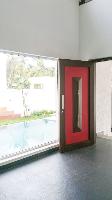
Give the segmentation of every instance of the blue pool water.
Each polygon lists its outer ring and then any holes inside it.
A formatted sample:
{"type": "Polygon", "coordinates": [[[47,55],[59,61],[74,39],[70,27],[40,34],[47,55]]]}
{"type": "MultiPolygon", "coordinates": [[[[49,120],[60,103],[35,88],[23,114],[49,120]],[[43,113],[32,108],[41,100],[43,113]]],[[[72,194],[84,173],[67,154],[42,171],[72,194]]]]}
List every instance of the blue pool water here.
{"type": "Polygon", "coordinates": [[[26,149],[36,146],[40,144],[46,143],[50,141],[57,140],[58,140],[58,132],[57,127],[56,118],[49,117],[49,118],[40,119],[28,122],[23,122],[9,125],[0,127],[0,157],[4,155],[10,154],[13,153],[26,149]]]}

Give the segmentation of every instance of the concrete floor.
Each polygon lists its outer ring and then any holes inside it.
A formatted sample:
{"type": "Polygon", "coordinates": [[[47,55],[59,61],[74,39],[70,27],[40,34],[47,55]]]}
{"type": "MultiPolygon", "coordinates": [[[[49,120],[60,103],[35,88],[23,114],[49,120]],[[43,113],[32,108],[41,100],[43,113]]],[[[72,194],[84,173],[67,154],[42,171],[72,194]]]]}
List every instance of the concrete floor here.
{"type": "Polygon", "coordinates": [[[62,154],[58,152],[54,153],[53,154],[21,167],[11,170],[0,175],[0,200],[112,200],[112,140],[101,139],[99,137],[97,140],[97,145],[89,147],[62,154]]]}

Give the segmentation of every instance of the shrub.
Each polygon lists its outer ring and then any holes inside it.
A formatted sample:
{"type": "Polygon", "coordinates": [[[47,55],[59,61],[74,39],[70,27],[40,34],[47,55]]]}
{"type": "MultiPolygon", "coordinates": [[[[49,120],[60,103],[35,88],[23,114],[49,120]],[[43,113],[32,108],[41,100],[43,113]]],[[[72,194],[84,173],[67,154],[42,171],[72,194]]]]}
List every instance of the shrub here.
{"type": "Polygon", "coordinates": [[[42,110],[42,111],[37,112],[39,111],[34,111],[31,115],[31,116],[38,117],[50,116],[50,115],[55,113],[55,111],[42,110]]]}

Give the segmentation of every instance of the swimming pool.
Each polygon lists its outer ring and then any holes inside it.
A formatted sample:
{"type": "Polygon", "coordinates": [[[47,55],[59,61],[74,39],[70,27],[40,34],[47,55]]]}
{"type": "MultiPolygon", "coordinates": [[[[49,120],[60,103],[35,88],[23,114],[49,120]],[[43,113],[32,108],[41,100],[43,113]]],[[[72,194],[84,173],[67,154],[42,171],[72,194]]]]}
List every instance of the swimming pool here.
{"type": "Polygon", "coordinates": [[[42,144],[47,143],[51,141],[58,141],[58,129],[55,116],[51,117],[36,120],[27,122],[22,122],[14,124],[4,126],[0,127],[0,159],[5,155],[7,155],[15,153],[26,149],[30,149],[31,148],[42,144]]]}

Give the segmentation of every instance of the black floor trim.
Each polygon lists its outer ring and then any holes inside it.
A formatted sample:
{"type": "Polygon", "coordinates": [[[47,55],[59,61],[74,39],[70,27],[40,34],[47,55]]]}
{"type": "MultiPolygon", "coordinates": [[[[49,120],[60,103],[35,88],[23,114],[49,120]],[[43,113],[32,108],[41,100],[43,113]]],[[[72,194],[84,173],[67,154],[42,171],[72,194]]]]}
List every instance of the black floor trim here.
{"type": "Polygon", "coordinates": [[[59,147],[54,147],[54,148],[44,151],[32,156],[30,156],[26,158],[24,158],[20,160],[18,160],[14,162],[1,166],[0,167],[0,174],[1,174],[14,169],[15,168],[17,168],[30,163],[33,162],[37,161],[39,159],[45,158],[47,156],[59,150],[59,147]]]}

